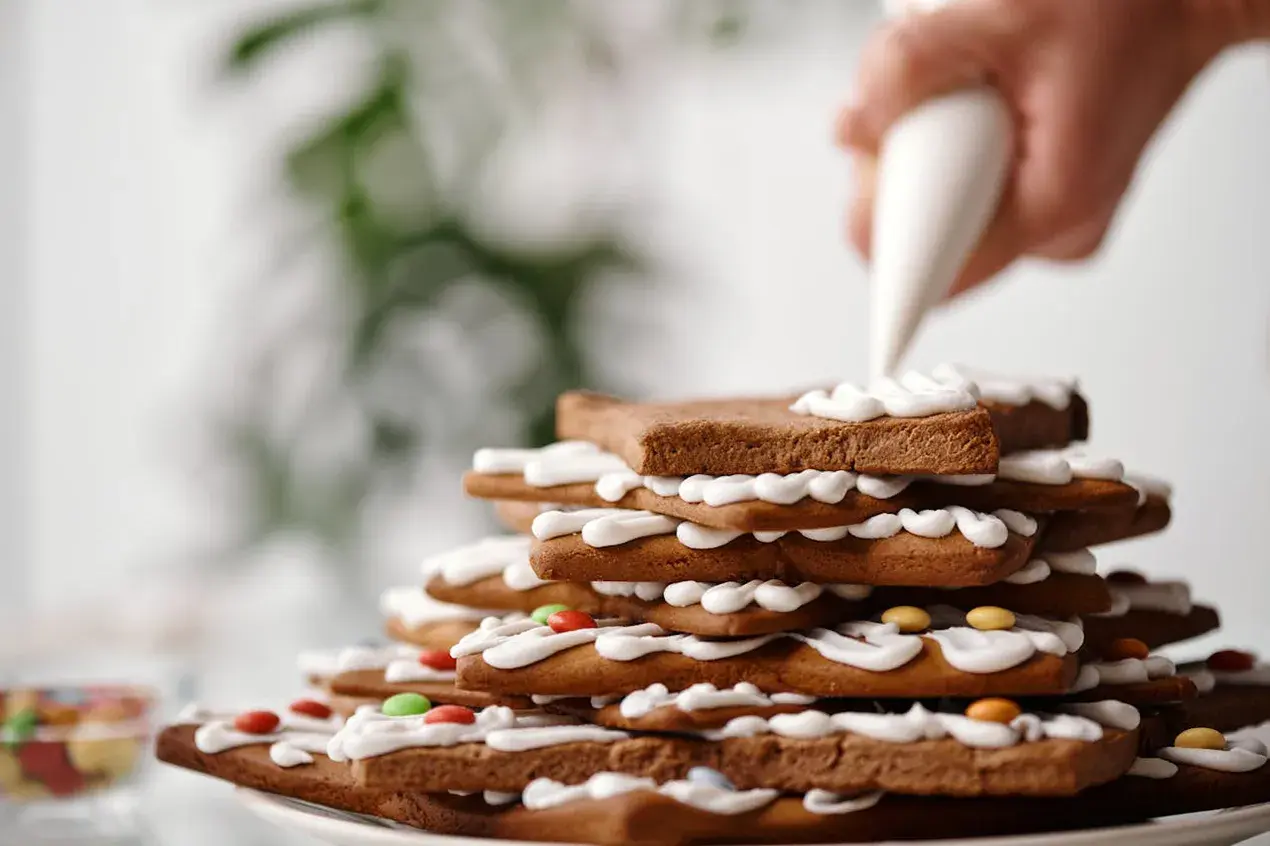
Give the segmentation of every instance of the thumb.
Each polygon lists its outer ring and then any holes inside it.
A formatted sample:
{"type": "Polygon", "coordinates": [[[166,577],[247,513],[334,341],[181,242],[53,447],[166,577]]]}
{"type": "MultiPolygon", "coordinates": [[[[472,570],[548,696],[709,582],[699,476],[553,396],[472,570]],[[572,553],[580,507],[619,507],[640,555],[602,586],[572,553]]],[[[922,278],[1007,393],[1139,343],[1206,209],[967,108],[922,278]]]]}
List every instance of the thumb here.
{"type": "Polygon", "coordinates": [[[883,135],[900,117],[925,100],[953,91],[987,82],[998,67],[1008,45],[1010,15],[1004,13],[998,0],[966,0],[926,14],[912,15],[890,22],[877,32],[866,47],[860,65],[855,105],[842,114],[836,131],[842,145],[876,154],[883,135]]]}

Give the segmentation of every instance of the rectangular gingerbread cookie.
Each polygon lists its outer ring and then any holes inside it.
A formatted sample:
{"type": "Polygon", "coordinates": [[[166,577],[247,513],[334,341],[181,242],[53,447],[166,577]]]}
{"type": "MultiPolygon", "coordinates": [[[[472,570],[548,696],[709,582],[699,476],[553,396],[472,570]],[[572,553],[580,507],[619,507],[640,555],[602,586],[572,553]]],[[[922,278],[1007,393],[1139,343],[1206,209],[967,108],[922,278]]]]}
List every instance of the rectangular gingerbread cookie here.
{"type": "Polygon", "coordinates": [[[583,392],[563,393],[557,403],[557,434],[562,439],[590,441],[622,457],[630,468],[641,475],[670,476],[788,473],[809,469],[854,471],[881,474],[975,474],[995,472],[1000,451],[989,413],[981,407],[914,418],[883,417],[856,424],[799,414],[789,410],[796,397],[703,400],[667,403],[628,403],[615,398],[583,392]]]}
{"type": "Polygon", "coordinates": [[[622,625],[619,621],[603,621],[596,627],[560,632],[526,619],[488,620],[451,651],[458,660],[458,684],[461,688],[505,694],[535,694],[555,696],[615,696],[640,690],[657,681],[677,691],[705,682],[721,688],[747,682],[766,692],[790,692],[819,697],[885,698],[889,697],[1058,695],[1068,691],[1078,676],[1076,653],[1084,639],[1078,624],[1018,616],[1013,629],[985,634],[966,626],[964,616],[950,609],[932,609],[922,634],[903,634],[893,625],[862,621],[824,629],[731,640],[706,640],[690,635],[670,633],[653,624],[622,625]]]}
{"type": "Polygon", "coordinates": [[[1109,726],[1088,717],[1070,714],[1029,714],[1014,725],[990,724],[958,714],[932,712],[918,706],[894,714],[812,712],[738,721],[714,735],[636,735],[586,724],[524,725],[506,708],[481,713],[467,729],[437,729],[421,717],[401,719],[367,713],[354,716],[329,744],[332,758],[350,758],[355,778],[365,787],[429,791],[441,789],[517,791],[543,771],[566,783],[583,783],[596,771],[610,770],[660,779],[683,777],[691,768],[705,766],[719,771],[739,789],[863,791],[878,790],[947,795],[1071,795],[1094,784],[1109,781],[1127,770],[1138,750],[1137,715],[1132,726],[1109,726]]]}
{"type": "Polygon", "coordinates": [[[663,403],[628,403],[615,398],[582,392],[563,393],[557,402],[557,433],[560,438],[590,441],[622,457],[634,472],[650,476],[672,476],[789,473],[809,469],[854,471],[877,474],[975,474],[995,472],[1000,454],[1030,449],[1062,446],[1088,436],[1088,409],[1082,397],[1071,388],[1065,401],[1051,403],[1019,396],[1020,405],[989,398],[982,406],[952,404],[952,411],[904,411],[928,416],[879,416],[856,423],[824,416],[803,406],[804,398],[792,397],[703,400],[663,403]]]}
{"type": "Polygon", "coordinates": [[[463,481],[465,492],[482,499],[543,502],[592,508],[615,507],[649,511],[711,527],[749,531],[791,530],[852,524],[881,513],[957,505],[987,512],[1002,508],[1034,513],[1133,506],[1140,492],[1123,479],[1123,464],[1112,459],[1096,459],[1074,451],[1038,450],[1003,457],[997,475],[926,477],[861,475],[847,471],[806,470],[790,474],[671,477],[642,476],[629,470],[619,457],[583,441],[563,441],[538,449],[479,449],[463,481]]]}
{"type": "Polygon", "coordinates": [[[954,506],[945,509],[878,515],[859,525],[786,533],[748,533],[704,527],[645,512],[606,509],[542,513],[533,523],[536,541],[529,560],[540,578],[569,581],[739,581],[777,579],[782,581],[922,586],[976,586],[999,582],[1022,568],[1029,560],[1037,533],[1037,520],[1015,512],[1000,511],[991,516],[954,506]]]}
{"type": "Polygon", "coordinates": [[[669,630],[714,637],[746,636],[835,625],[861,616],[864,608],[880,610],[901,605],[949,605],[965,610],[984,605],[1002,606],[1018,613],[1063,618],[1110,610],[1113,599],[1104,581],[1094,573],[1095,561],[1090,553],[1052,554],[1048,560],[1036,559],[1003,582],[979,588],[880,588],[851,584],[785,583],[778,580],[739,582],[634,582],[620,581],[568,582],[540,580],[529,565],[530,539],[521,536],[488,538],[433,557],[424,562],[427,594],[442,602],[528,614],[543,606],[562,605],[597,616],[651,622],[669,630]]]}

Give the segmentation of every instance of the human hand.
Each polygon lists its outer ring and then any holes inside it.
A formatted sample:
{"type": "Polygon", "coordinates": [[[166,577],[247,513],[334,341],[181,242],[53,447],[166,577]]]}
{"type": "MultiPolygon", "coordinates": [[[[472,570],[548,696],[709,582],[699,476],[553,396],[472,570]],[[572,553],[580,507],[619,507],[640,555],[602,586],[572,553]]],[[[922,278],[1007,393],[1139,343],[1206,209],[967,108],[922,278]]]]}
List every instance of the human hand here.
{"type": "Polygon", "coordinates": [[[865,257],[869,254],[879,144],[887,129],[911,108],[932,97],[985,83],[1000,89],[1015,118],[1014,161],[995,218],[951,290],[951,296],[980,284],[1025,254],[1066,261],[1090,256],[1102,243],[1146,145],[1198,72],[1224,47],[1240,37],[1255,37],[1260,18],[1237,20],[1235,13],[1260,5],[1270,19],[1268,0],[964,0],[931,13],[910,15],[887,24],[870,40],[861,63],[857,100],[839,118],[838,139],[854,156],[857,192],[849,214],[850,238],[865,257]]]}

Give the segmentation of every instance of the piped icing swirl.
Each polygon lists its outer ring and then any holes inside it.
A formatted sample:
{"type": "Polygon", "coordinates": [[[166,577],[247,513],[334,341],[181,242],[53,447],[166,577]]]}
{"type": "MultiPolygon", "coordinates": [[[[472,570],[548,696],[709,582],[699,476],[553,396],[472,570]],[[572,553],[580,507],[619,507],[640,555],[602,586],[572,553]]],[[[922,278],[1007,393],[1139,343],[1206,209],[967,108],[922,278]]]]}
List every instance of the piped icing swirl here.
{"type": "Polygon", "coordinates": [[[384,715],[374,706],[362,706],[331,739],[327,748],[328,757],[338,762],[371,758],[410,748],[452,746],[465,743],[482,743],[496,751],[516,752],[575,742],[614,742],[629,737],[628,733],[579,723],[571,718],[537,714],[520,714],[505,706],[490,706],[477,713],[473,723],[427,723],[426,715],[398,717],[384,715]]]}
{"type": "MultiPolygon", "coordinates": [[[[1006,543],[1011,532],[1025,536],[1032,536],[1037,530],[1036,520],[1019,512],[1004,509],[988,514],[957,506],[919,511],[903,509],[896,513],[879,514],[860,523],[844,526],[801,530],[797,533],[810,540],[828,542],[841,540],[849,536],[861,539],[880,539],[893,537],[903,531],[926,538],[943,538],[958,530],[972,545],[984,548],[998,548],[1006,543]]],[[[600,548],[619,545],[643,538],[673,534],[684,546],[694,549],[714,549],[725,545],[747,533],[736,530],[712,528],[644,511],[625,509],[585,509],[571,512],[550,511],[537,515],[532,524],[532,534],[541,541],[576,534],[589,546],[600,548]]],[[[751,534],[759,542],[770,543],[790,533],[782,531],[756,531],[751,534]]]]}
{"type": "Polygon", "coordinates": [[[978,389],[973,383],[963,380],[945,382],[910,370],[898,380],[887,378],[879,379],[866,389],[848,382],[840,383],[831,390],[813,390],[800,396],[789,409],[795,413],[845,422],[859,423],[885,416],[901,418],[925,417],[943,413],[971,410],[978,405],[978,389]]]}
{"type": "Polygon", "coordinates": [[[191,704],[178,715],[177,723],[200,724],[194,734],[195,747],[204,754],[216,754],[244,746],[269,744],[270,759],[277,765],[286,768],[311,764],[313,754],[325,754],[327,744],[344,723],[338,716],[320,719],[286,710],[277,712],[280,720],[276,730],[264,734],[239,731],[234,725],[234,715],[210,710],[191,704]]]}
{"type": "Polygon", "coordinates": [[[302,675],[324,678],[331,678],[342,673],[365,670],[384,670],[385,681],[392,683],[435,681],[452,681],[455,677],[454,671],[436,669],[422,665],[419,660],[422,652],[418,647],[402,644],[390,644],[386,646],[356,646],[333,650],[308,650],[301,653],[297,661],[298,668],[302,675]]]}
{"type": "Polygon", "coordinates": [[[738,707],[768,707],[780,705],[802,705],[814,703],[817,697],[794,693],[764,693],[755,685],[748,683],[740,683],[730,688],[721,689],[712,684],[706,683],[695,684],[679,692],[671,692],[664,684],[655,683],[644,689],[628,694],[621,699],[619,707],[621,715],[629,720],[645,716],[662,707],[671,707],[687,712],[738,707]]]}
{"type": "Polygon", "coordinates": [[[1132,729],[1137,727],[1137,710],[1124,703],[1109,703],[1120,707],[1088,711],[1084,713],[1022,714],[1008,724],[972,719],[961,714],[933,712],[916,702],[904,713],[839,712],[831,714],[813,710],[763,717],[753,715],[734,718],[714,735],[720,738],[750,737],[769,733],[792,739],[815,739],[837,734],[854,734],[889,743],[904,743],[951,738],[964,745],[979,748],[1001,748],[1044,739],[1063,739],[1094,742],[1103,738],[1103,723],[1094,716],[1116,712],[1117,723],[1111,727],[1122,728],[1128,721],[1128,712],[1132,712],[1132,729]]]}
{"type": "MultiPolygon", "coordinates": [[[[776,580],[747,582],[642,582],[594,581],[590,583],[593,590],[604,596],[632,597],[647,602],[663,601],[675,607],[688,607],[700,604],[707,612],[720,615],[739,612],[752,605],[774,612],[792,612],[815,600],[828,591],[844,599],[862,600],[872,592],[868,586],[849,584],[820,584],[808,582],[792,585],[776,580]]],[[[523,592],[553,583],[537,576],[529,563],[530,537],[493,537],[455,549],[425,561],[423,571],[426,579],[439,578],[449,585],[467,586],[483,579],[501,575],[504,584],[512,590],[523,592]]],[[[481,619],[496,612],[483,612],[481,619]]]]}
{"type": "Polygon", "coordinates": [[[699,781],[680,780],[667,782],[659,785],[652,779],[611,772],[593,774],[584,784],[566,785],[547,778],[539,778],[527,785],[522,795],[522,802],[529,810],[540,810],[557,807],[581,800],[603,800],[634,792],[647,792],[660,793],[681,803],[705,812],[722,815],[735,815],[749,812],[768,805],[780,795],[780,791],[774,789],[732,790],[699,781]]]}
{"type": "Polygon", "coordinates": [[[500,670],[527,666],[573,647],[593,643],[598,656],[613,661],[631,661],[659,652],[675,653],[704,662],[745,654],[781,638],[793,638],[809,646],[827,660],[868,671],[883,672],[899,668],[921,654],[923,636],[938,641],[945,660],[959,671],[980,674],[998,672],[1019,665],[1038,653],[1062,656],[1078,651],[1083,642],[1083,631],[1078,622],[1054,621],[1028,615],[1017,615],[1014,629],[984,632],[966,625],[964,613],[941,605],[930,609],[933,629],[921,634],[902,634],[896,624],[868,621],[848,622],[833,629],[821,628],[803,632],[788,632],[728,640],[705,640],[691,635],[670,633],[655,624],[628,625],[616,620],[600,620],[596,627],[558,633],[531,620],[486,619],[478,630],[463,637],[450,652],[455,659],[480,653],[487,664],[500,670]]]}

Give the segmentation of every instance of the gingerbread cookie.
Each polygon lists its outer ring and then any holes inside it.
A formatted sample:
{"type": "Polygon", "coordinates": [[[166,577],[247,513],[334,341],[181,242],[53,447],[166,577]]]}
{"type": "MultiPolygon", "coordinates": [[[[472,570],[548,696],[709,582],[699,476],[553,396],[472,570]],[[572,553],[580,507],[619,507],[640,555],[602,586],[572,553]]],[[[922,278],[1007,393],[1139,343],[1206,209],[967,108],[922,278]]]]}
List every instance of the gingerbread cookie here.
{"type": "Polygon", "coordinates": [[[540,579],[529,566],[529,538],[501,537],[483,540],[428,559],[424,565],[427,593],[445,602],[529,613],[541,607],[559,605],[596,615],[655,623],[668,630],[707,636],[745,636],[833,625],[860,616],[863,602],[880,611],[893,606],[946,604],[965,609],[994,604],[1020,613],[1067,617],[1109,609],[1112,597],[1101,578],[1094,574],[1096,563],[1090,552],[1058,553],[1033,561],[1002,583],[975,589],[871,588],[863,585],[802,583],[789,585],[777,580],[741,582],[554,582],[540,579]]]}
{"type": "Polygon", "coordinates": [[[1118,639],[1135,638],[1154,648],[1191,639],[1217,629],[1221,623],[1217,610],[1209,606],[1193,604],[1189,585],[1180,581],[1151,582],[1135,571],[1120,570],[1108,574],[1107,581],[1113,595],[1113,607],[1107,611],[1086,617],[1087,644],[1097,649],[1118,639]]]}
{"type": "Polygon", "coordinates": [[[460,687],[497,693],[584,696],[620,695],[659,681],[676,690],[707,682],[723,688],[747,681],[768,692],[793,692],[816,696],[899,697],[1060,694],[1068,690],[1078,675],[1075,654],[1083,642],[1079,625],[1015,615],[1001,608],[975,609],[964,615],[950,608],[924,609],[899,609],[888,623],[856,622],[837,627],[732,640],[704,640],[691,635],[671,634],[653,624],[623,625],[615,621],[595,621],[575,610],[542,626],[531,620],[489,621],[454,647],[460,687]]]}
{"type": "Polygon", "coordinates": [[[807,469],[856,471],[883,474],[974,474],[995,472],[1000,452],[990,416],[965,394],[958,399],[959,409],[920,417],[882,416],[862,422],[843,422],[796,412],[791,407],[797,398],[705,400],[670,403],[627,403],[615,398],[581,392],[563,393],[557,403],[557,433],[560,438],[588,441],[620,456],[631,469],[642,475],[661,476],[718,475],[798,472],[807,469]]]}
{"type": "MultiPolygon", "coordinates": [[[[559,442],[540,449],[482,449],[474,455],[474,470],[464,476],[464,489],[470,495],[499,501],[552,502],[590,508],[615,507],[649,511],[711,527],[747,531],[791,530],[853,524],[882,513],[952,504],[988,511],[1003,508],[1034,512],[1132,506],[1138,499],[1138,490],[1123,482],[1124,466],[1116,460],[1094,459],[1073,450],[1035,451],[1002,457],[997,476],[866,476],[847,471],[806,470],[790,474],[671,477],[641,476],[625,466],[620,458],[584,441],[559,442]]],[[[530,509],[512,513],[517,521],[533,520],[530,509]]]]}
{"type": "MultiPolygon", "coordinates": [[[[598,844],[626,844],[765,843],[870,842],[994,836],[1116,826],[1170,815],[1260,803],[1270,799],[1270,767],[1240,774],[1189,765],[1173,765],[1158,759],[1143,759],[1136,773],[1066,798],[959,798],[872,793],[844,797],[817,790],[800,797],[759,796],[752,791],[740,792],[708,772],[696,773],[697,786],[675,782],[660,785],[615,774],[598,774],[584,785],[567,786],[546,778],[526,789],[522,803],[499,796],[497,805],[477,796],[403,795],[384,808],[386,816],[440,833],[534,841],[581,841],[598,844]]],[[[1104,838],[1113,839],[1117,832],[1108,830],[1104,838]]]]}
{"type": "Polygon", "coordinates": [[[530,703],[523,697],[492,696],[486,693],[455,688],[456,664],[447,649],[422,649],[402,643],[384,646],[358,646],[335,650],[314,650],[301,653],[297,662],[302,675],[331,696],[341,698],[341,713],[364,702],[379,702],[398,693],[414,693],[424,695],[434,702],[475,707],[503,704],[525,707],[530,703]]]}
{"type": "Polygon", "coordinates": [[[1039,547],[1046,551],[1069,551],[1156,533],[1166,528],[1171,520],[1171,510],[1168,497],[1152,487],[1141,497],[1138,506],[1059,512],[1049,518],[1039,547]]]}
{"type": "Polygon", "coordinates": [[[508,709],[486,709],[465,726],[430,725],[424,716],[406,719],[362,711],[349,720],[328,746],[331,758],[351,760],[357,782],[369,788],[434,791],[442,788],[520,790],[539,772],[551,772],[564,783],[584,783],[591,773],[606,768],[657,779],[680,778],[697,765],[715,768],[737,787],[800,791],[822,789],[846,792],[880,789],[902,792],[959,795],[1070,795],[1093,784],[1111,780],[1128,769],[1137,752],[1138,712],[1126,706],[1086,709],[1088,714],[1021,714],[1015,705],[1008,722],[928,710],[918,704],[901,713],[817,712],[736,719],[714,735],[702,736],[632,736],[624,732],[584,724],[542,725],[537,717],[517,716],[508,709]],[[937,766],[913,766],[924,757],[937,766]]]}
{"type": "Polygon", "coordinates": [[[1259,663],[1254,653],[1238,650],[1224,649],[1213,653],[1206,661],[1183,665],[1180,669],[1198,688],[1200,695],[1185,705],[1185,712],[1192,725],[1210,726],[1220,731],[1229,731],[1270,721],[1270,665],[1259,663]]]}
{"type": "Polygon", "coordinates": [[[944,509],[879,515],[857,525],[787,533],[744,533],[705,527],[646,512],[607,509],[543,513],[532,524],[536,543],[530,556],[533,568],[540,578],[571,581],[616,580],[702,581],[765,580],[832,582],[926,586],[972,586],[998,582],[1020,569],[1029,559],[1038,529],[1037,521],[1021,513],[1003,510],[990,515],[951,505],[944,509]]]}

